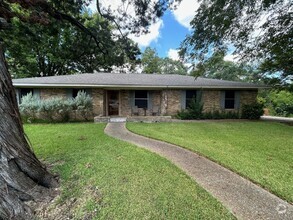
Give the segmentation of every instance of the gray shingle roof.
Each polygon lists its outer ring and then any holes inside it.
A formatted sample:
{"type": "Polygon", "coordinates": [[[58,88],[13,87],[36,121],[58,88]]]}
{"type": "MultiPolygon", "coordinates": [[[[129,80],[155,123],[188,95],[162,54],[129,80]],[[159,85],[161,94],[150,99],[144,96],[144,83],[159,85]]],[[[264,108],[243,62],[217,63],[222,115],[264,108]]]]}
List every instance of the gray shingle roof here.
{"type": "Polygon", "coordinates": [[[92,87],[103,88],[218,88],[241,89],[256,89],[262,87],[262,86],[254,84],[241,82],[237,82],[213,79],[201,78],[200,77],[196,78],[191,76],[177,75],[145,74],[132,74],[98,73],[85,73],[87,74],[82,74],[59,76],[44,77],[32,78],[14,79],[12,84],[16,87],[65,87],[88,88],[92,87]]]}

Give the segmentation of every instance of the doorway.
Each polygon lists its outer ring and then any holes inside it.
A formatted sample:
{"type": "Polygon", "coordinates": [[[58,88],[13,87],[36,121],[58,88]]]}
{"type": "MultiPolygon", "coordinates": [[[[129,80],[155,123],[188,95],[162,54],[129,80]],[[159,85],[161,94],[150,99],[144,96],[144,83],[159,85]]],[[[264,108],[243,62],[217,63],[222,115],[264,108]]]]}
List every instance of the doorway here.
{"type": "Polygon", "coordinates": [[[118,116],[119,114],[119,91],[113,90],[109,91],[108,92],[108,115],[111,116],[118,116]]]}

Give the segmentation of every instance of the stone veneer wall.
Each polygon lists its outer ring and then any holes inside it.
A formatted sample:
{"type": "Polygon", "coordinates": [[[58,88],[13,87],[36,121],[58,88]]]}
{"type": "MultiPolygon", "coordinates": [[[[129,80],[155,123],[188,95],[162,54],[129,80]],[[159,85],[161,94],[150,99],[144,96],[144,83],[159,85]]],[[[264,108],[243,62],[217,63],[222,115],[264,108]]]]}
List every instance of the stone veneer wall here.
{"type": "MultiPolygon", "coordinates": [[[[181,109],[181,98],[182,90],[156,90],[152,92],[152,105],[160,106],[160,115],[176,115],[181,109]]],[[[204,90],[202,93],[202,100],[204,104],[203,109],[204,112],[208,112],[217,110],[221,110],[220,101],[221,103],[221,90],[204,90]]],[[[92,89],[93,105],[93,112],[95,116],[106,116],[106,107],[105,90],[101,89],[92,89]]],[[[130,90],[121,90],[120,93],[119,104],[120,102],[120,112],[119,110],[121,116],[131,116],[130,90]]],[[[53,97],[58,97],[67,98],[67,89],[51,88],[49,89],[40,89],[40,98],[45,99],[53,97]]],[[[252,103],[256,101],[257,94],[258,90],[244,90],[240,92],[240,110],[243,104],[248,104],[252,103]]],[[[148,109],[145,115],[150,115],[151,113],[148,109]]],[[[139,115],[144,115],[142,108],[139,115]]]]}
{"type": "Polygon", "coordinates": [[[67,98],[67,91],[66,89],[58,88],[50,88],[46,89],[40,89],[40,98],[42,99],[46,99],[54,97],[61,97],[65,99],[67,98]]]}
{"type": "Polygon", "coordinates": [[[161,111],[163,115],[176,115],[179,110],[180,112],[181,108],[181,90],[163,90],[162,92],[161,111]]]}
{"type": "Polygon", "coordinates": [[[92,89],[93,106],[93,112],[94,116],[103,116],[105,115],[104,94],[105,91],[102,89],[92,89]]]}
{"type": "Polygon", "coordinates": [[[121,116],[131,116],[131,108],[130,95],[131,91],[127,90],[121,90],[120,93],[120,106],[119,104],[120,111],[119,111],[121,116]]]}
{"type": "Polygon", "coordinates": [[[241,91],[240,94],[240,107],[241,109],[244,104],[250,104],[256,102],[257,98],[258,91],[256,90],[252,90],[250,91],[241,91]]]}
{"type": "Polygon", "coordinates": [[[221,103],[221,91],[217,90],[206,90],[202,91],[202,96],[203,108],[203,112],[212,112],[216,110],[221,110],[220,101],[221,103]]]}

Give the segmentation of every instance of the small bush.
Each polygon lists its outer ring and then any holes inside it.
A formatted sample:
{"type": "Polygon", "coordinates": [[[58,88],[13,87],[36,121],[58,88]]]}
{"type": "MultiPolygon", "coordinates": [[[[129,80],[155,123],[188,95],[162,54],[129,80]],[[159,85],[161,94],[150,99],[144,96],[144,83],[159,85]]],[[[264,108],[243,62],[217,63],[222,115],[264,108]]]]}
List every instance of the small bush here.
{"type": "Polygon", "coordinates": [[[42,100],[38,98],[33,96],[31,93],[23,97],[21,103],[19,107],[22,118],[29,122],[41,121],[54,122],[67,122],[71,120],[74,121],[82,121],[91,119],[92,115],[92,98],[84,92],[78,92],[77,97],[73,99],[65,99],[58,97],[42,100]]]}
{"type": "Polygon", "coordinates": [[[23,97],[22,98],[20,106],[19,104],[19,109],[20,113],[23,117],[28,119],[29,120],[34,120],[37,116],[38,111],[40,107],[40,100],[36,97],[33,96],[32,93],[30,93],[23,97]]]}
{"type": "Polygon", "coordinates": [[[242,110],[241,118],[242,117],[244,119],[259,119],[261,115],[262,116],[264,112],[263,109],[263,105],[259,103],[252,103],[254,104],[243,105],[242,110]]]}
{"type": "Polygon", "coordinates": [[[183,120],[201,119],[202,119],[203,113],[202,114],[203,108],[203,103],[200,101],[193,98],[190,103],[187,109],[183,110],[179,112],[178,112],[176,117],[183,120]]]}

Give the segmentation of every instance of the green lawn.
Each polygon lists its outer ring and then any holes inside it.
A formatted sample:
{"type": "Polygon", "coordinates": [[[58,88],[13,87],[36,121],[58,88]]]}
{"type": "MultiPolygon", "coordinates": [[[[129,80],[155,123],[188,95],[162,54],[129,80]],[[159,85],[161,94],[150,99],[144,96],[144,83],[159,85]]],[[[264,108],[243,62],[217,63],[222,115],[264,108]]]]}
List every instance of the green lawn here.
{"type": "Polygon", "coordinates": [[[221,164],[261,185],[268,190],[292,203],[293,201],[293,126],[290,126],[278,123],[260,122],[197,122],[193,123],[159,123],[155,124],[135,123],[128,123],[127,128],[136,133],[173,143],[199,153],[221,164]]]}
{"type": "Polygon", "coordinates": [[[165,159],[157,155],[135,146],[106,136],[103,132],[105,124],[79,124],[53,124],[25,125],[25,130],[31,141],[38,157],[50,164],[54,164],[53,171],[60,174],[62,194],[57,202],[60,208],[64,204],[72,204],[66,207],[65,212],[74,214],[70,218],[79,219],[202,219],[235,219],[232,215],[217,201],[174,165],[165,159]]]}

